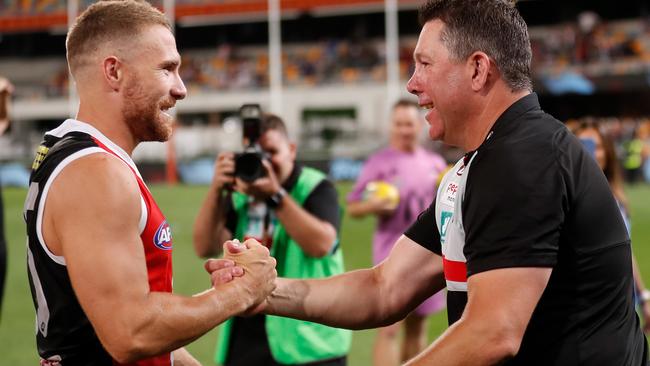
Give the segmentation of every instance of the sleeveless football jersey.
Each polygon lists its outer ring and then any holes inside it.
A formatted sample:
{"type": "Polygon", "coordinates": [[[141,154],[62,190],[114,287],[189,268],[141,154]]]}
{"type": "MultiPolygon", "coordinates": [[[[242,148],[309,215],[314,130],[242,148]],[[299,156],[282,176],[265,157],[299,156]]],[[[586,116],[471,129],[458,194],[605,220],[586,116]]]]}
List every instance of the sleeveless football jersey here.
{"type": "MultiPolygon", "coordinates": [[[[36,313],[36,330],[37,346],[42,365],[117,365],[101,344],[93,328],[77,300],[68,275],[65,257],[52,254],[43,238],[42,228],[44,207],[49,189],[60,172],[69,164],[75,160],[91,154],[104,153],[113,155],[129,167],[138,183],[141,195],[141,212],[139,222],[140,236],[144,247],[150,290],[157,292],[172,292],[172,241],[170,228],[129,155],[92,126],[69,118],[59,127],[45,134],[44,140],[37,150],[30,178],[30,185],[24,208],[24,218],[26,222],[28,239],[27,252],[29,281],[36,313]]],[[[167,354],[134,363],[139,366],[172,365],[171,354],[167,354]]]]}

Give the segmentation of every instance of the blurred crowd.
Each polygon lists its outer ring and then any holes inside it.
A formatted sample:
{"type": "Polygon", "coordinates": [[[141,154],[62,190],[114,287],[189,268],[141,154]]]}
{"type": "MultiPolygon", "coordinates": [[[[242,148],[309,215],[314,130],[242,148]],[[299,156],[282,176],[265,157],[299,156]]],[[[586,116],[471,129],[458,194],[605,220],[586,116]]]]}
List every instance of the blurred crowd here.
{"type": "Polygon", "coordinates": [[[566,122],[567,127],[572,130],[582,125],[588,125],[595,126],[601,134],[613,141],[616,155],[623,171],[626,182],[631,183],[650,182],[650,118],[604,118],[582,117],[584,118],[570,120],[566,122]]]}
{"type": "Polygon", "coordinates": [[[575,69],[585,76],[612,75],[628,74],[644,70],[650,61],[650,18],[641,18],[633,20],[610,22],[602,21],[594,12],[585,12],[580,14],[577,21],[547,27],[533,28],[530,31],[533,54],[533,69],[537,75],[557,73],[567,69],[575,69]]]}
{"type": "MultiPolygon", "coordinates": [[[[620,75],[635,73],[645,73],[650,63],[650,18],[611,22],[601,21],[595,14],[587,13],[580,16],[578,21],[564,24],[530,28],[533,52],[533,70],[537,79],[570,71],[576,72],[583,76],[620,75]]],[[[386,78],[386,53],[384,39],[369,39],[353,41],[342,38],[301,44],[284,44],[282,50],[282,71],[284,86],[318,86],[384,82],[386,78]]],[[[211,49],[189,50],[182,51],[183,60],[182,75],[189,89],[198,92],[245,90],[265,88],[269,85],[269,61],[267,45],[237,47],[233,44],[222,44],[211,49]]],[[[45,78],[39,77],[27,82],[40,84],[40,88],[34,87],[28,88],[28,95],[22,95],[18,91],[18,96],[32,99],[49,98],[66,96],[68,92],[67,71],[64,60],[60,60],[58,71],[45,78]]],[[[413,36],[400,38],[399,51],[399,65],[400,77],[405,81],[413,71],[412,54],[417,39],[413,36]]],[[[21,80],[15,80],[20,87],[21,80]]]]}
{"type": "MultiPolygon", "coordinates": [[[[310,86],[371,81],[378,82],[385,80],[384,53],[380,42],[371,41],[360,43],[354,43],[343,39],[302,45],[288,45],[283,48],[282,62],[284,83],[288,86],[310,86]]],[[[213,52],[184,52],[182,76],[189,88],[196,88],[204,91],[250,89],[267,87],[269,82],[268,73],[269,59],[265,47],[238,48],[232,45],[221,45],[213,52]]]]}

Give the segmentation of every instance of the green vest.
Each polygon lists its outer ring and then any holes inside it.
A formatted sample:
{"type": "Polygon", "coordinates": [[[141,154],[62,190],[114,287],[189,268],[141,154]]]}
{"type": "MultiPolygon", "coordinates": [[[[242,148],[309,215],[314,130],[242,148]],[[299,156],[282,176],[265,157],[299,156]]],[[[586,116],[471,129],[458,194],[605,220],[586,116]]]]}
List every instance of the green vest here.
{"type": "MultiPolygon", "coordinates": [[[[276,361],[283,364],[301,364],[343,356],[348,353],[351,341],[351,331],[310,322],[268,315],[265,318],[265,328],[271,352],[276,361]]],[[[338,238],[334,245],[335,251],[321,258],[311,257],[304,253],[299,245],[289,237],[282,224],[276,219],[271,254],[277,261],[278,276],[289,278],[321,278],[339,274],[344,272],[342,252],[338,246],[338,238]]],[[[289,195],[301,206],[315,187],[325,179],[325,174],[305,166],[289,195]]],[[[233,206],[237,216],[237,223],[235,238],[242,240],[248,224],[247,212],[249,197],[236,191],[232,196],[233,206]]],[[[223,364],[227,357],[232,319],[230,319],[221,326],[215,358],[217,364],[223,364]]]]}

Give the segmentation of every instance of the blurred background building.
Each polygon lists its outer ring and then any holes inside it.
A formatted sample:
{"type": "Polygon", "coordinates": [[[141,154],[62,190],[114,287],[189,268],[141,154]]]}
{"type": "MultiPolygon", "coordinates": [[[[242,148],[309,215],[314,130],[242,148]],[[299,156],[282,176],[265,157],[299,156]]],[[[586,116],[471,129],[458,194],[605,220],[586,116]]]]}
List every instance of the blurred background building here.
{"type": "MultiPolygon", "coordinates": [[[[157,143],[139,145],[134,157],[150,180],[163,180],[170,149],[178,164],[178,170],[186,181],[204,181],[211,172],[211,161],[219,150],[238,150],[241,130],[235,114],[242,103],[259,103],[267,110],[282,115],[299,147],[299,160],[330,170],[335,178],[354,178],[361,159],[384,144],[389,106],[399,97],[407,96],[405,85],[412,71],[412,53],[418,35],[417,8],[422,1],[407,0],[159,0],[152,2],[174,19],[178,47],[183,59],[181,74],[188,89],[188,97],[177,104],[178,125],[172,147],[157,143]]],[[[517,5],[528,24],[532,41],[534,84],[544,109],[564,121],[595,120],[618,140],[621,159],[626,159],[625,142],[635,138],[646,140],[650,137],[650,5],[647,0],[606,1],[565,1],[521,0],[517,5]]],[[[12,131],[0,139],[0,162],[28,166],[43,133],[75,114],[76,100],[69,79],[65,59],[65,37],[69,21],[92,2],[85,0],[0,0],[0,72],[15,84],[12,131]]],[[[453,151],[444,151],[453,160],[453,151]]]]}

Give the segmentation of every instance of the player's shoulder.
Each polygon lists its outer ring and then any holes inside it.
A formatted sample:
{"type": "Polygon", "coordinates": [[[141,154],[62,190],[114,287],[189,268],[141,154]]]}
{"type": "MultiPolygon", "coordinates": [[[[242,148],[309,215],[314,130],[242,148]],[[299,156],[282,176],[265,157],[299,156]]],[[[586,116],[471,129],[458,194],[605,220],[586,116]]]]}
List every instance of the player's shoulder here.
{"type": "Polygon", "coordinates": [[[80,157],[67,164],[56,179],[59,183],[58,186],[69,187],[68,190],[86,190],[91,189],[101,191],[112,194],[126,194],[129,192],[137,192],[138,186],[134,173],[130,169],[125,162],[107,152],[100,151],[96,151],[80,157]]]}
{"type": "Polygon", "coordinates": [[[80,157],[69,165],[72,167],[85,170],[89,172],[109,172],[118,174],[123,171],[126,172],[130,170],[126,164],[117,157],[108,152],[98,150],[90,153],[84,156],[80,157]]]}
{"type": "Polygon", "coordinates": [[[106,152],[93,152],[93,153],[80,157],[65,166],[54,178],[49,187],[47,196],[48,208],[48,216],[64,216],[72,212],[85,217],[92,217],[98,220],[120,219],[137,220],[140,214],[141,202],[141,195],[137,180],[126,165],[116,157],[106,152]]]}

